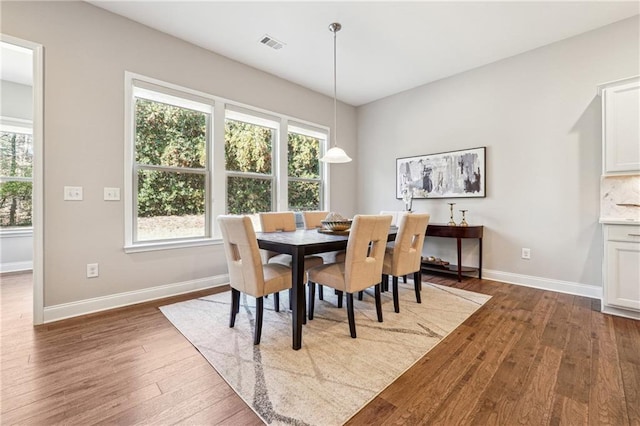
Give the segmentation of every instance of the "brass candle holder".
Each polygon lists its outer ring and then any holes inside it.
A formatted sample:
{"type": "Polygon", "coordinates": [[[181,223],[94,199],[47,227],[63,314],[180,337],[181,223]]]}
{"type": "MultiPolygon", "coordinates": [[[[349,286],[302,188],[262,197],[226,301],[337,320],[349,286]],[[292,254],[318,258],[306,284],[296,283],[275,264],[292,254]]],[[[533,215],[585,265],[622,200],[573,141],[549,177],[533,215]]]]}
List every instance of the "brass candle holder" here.
{"type": "Polygon", "coordinates": [[[464,227],[469,226],[465,219],[465,214],[467,210],[460,210],[462,213],[462,220],[459,225],[460,226],[464,227]]]}
{"type": "Polygon", "coordinates": [[[449,226],[456,226],[453,215],[453,206],[457,203],[448,203],[450,206],[450,221],[446,224],[449,226]]]}

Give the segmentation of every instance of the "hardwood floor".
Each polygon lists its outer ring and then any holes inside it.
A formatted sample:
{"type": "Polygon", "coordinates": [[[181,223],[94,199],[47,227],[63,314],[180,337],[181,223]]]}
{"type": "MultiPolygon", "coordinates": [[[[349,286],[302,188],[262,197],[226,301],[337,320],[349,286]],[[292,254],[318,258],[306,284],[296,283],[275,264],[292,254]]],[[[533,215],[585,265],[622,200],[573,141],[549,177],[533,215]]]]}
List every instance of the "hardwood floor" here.
{"type": "MultiPolygon", "coordinates": [[[[596,300],[488,281],[468,278],[458,283],[451,277],[425,276],[424,280],[492,295],[490,301],[350,420],[348,424],[541,425],[573,424],[580,425],[640,425],[640,321],[600,314],[596,300]]],[[[199,353],[160,313],[158,306],[211,293],[205,292],[152,302],[37,327],[31,326],[31,274],[1,275],[1,395],[0,424],[211,424],[250,425],[262,422],[228,386],[199,353]]]]}

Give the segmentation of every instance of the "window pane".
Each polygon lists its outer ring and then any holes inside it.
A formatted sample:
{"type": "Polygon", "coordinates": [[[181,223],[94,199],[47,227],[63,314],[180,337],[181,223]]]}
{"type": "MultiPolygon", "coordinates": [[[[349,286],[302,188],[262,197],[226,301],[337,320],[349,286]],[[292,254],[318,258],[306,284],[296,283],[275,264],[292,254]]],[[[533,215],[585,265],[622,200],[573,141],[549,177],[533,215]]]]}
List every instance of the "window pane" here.
{"type": "Polygon", "coordinates": [[[250,214],[260,212],[271,211],[272,207],[271,198],[272,200],[272,181],[269,179],[263,179],[229,176],[227,179],[227,212],[230,214],[250,214]]]}
{"type": "Polygon", "coordinates": [[[320,177],[319,155],[320,151],[320,140],[316,138],[295,133],[288,133],[288,176],[293,177],[316,179],[320,177]]]}
{"type": "Polygon", "coordinates": [[[32,177],[33,152],[33,140],[30,134],[7,132],[0,132],[0,176],[11,177],[32,177]]]}
{"type": "Polygon", "coordinates": [[[135,161],[139,164],[192,168],[205,168],[207,159],[206,148],[208,114],[188,109],[143,99],[136,99],[135,105],[136,109],[136,157],[135,161]]]}
{"type": "Polygon", "coordinates": [[[298,211],[307,210],[321,210],[320,197],[320,182],[289,181],[288,187],[289,207],[290,210],[298,211]]]}
{"type": "Polygon", "coordinates": [[[270,175],[272,172],[272,148],[275,137],[276,131],[273,129],[243,122],[232,120],[226,120],[225,129],[225,150],[226,170],[228,171],[260,173],[270,175]]]}
{"type": "Polygon", "coordinates": [[[137,240],[142,241],[190,237],[206,237],[205,218],[205,175],[201,174],[141,170],[138,175],[138,203],[137,240]]]}
{"type": "Polygon", "coordinates": [[[4,229],[11,227],[25,227],[32,226],[32,182],[4,182],[0,184],[0,226],[4,229]]]}

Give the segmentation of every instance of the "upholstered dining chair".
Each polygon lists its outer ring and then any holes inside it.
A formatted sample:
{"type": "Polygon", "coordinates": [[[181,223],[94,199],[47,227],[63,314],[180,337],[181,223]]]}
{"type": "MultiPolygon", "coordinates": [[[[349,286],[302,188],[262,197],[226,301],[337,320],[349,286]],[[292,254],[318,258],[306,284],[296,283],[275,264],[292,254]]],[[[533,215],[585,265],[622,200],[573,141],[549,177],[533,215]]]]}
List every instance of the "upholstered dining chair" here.
{"type": "Polygon", "coordinates": [[[229,327],[234,327],[236,316],[239,311],[240,294],[244,293],[256,298],[256,313],[254,337],[254,345],[260,344],[263,317],[263,296],[291,288],[292,284],[291,269],[279,264],[263,264],[259,250],[255,232],[250,218],[246,216],[221,215],[217,219],[222,233],[226,258],[228,266],[232,298],[229,327]]]}
{"type": "Polygon", "coordinates": [[[341,300],[343,293],[347,293],[347,311],[351,338],[356,338],[355,316],[353,294],[370,287],[374,286],[377,317],[379,322],[383,322],[380,291],[380,284],[386,244],[392,216],[368,215],[356,215],[353,220],[347,244],[345,261],[313,267],[308,270],[309,302],[309,320],[313,319],[315,292],[315,284],[322,284],[338,291],[339,300],[341,300]]]}
{"type": "Polygon", "coordinates": [[[384,258],[382,273],[382,281],[384,286],[388,281],[388,277],[392,275],[392,286],[394,306],[394,312],[399,313],[398,286],[398,277],[413,274],[414,280],[414,286],[417,303],[421,303],[421,257],[426,231],[430,217],[430,214],[422,214],[415,213],[402,216],[399,221],[399,226],[393,247],[387,247],[384,258]]]}
{"type": "MultiPolygon", "coordinates": [[[[303,211],[302,214],[304,227],[308,230],[323,228],[322,222],[330,212],[326,211],[303,211]]],[[[343,249],[342,251],[337,251],[317,254],[323,259],[325,264],[338,262],[344,260],[345,253],[343,249]]],[[[323,300],[323,285],[318,285],[319,300],[323,300]]]]}
{"type": "MultiPolygon", "coordinates": [[[[294,212],[261,212],[259,216],[262,229],[263,232],[282,232],[295,231],[296,227],[295,216],[294,212]]],[[[268,252],[266,260],[264,259],[265,263],[276,263],[284,266],[291,267],[291,263],[292,259],[291,255],[268,252]]],[[[322,264],[324,260],[319,256],[305,256],[305,269],[322,264]]]]}
{"type": "Polygon", "coordinates": [[[329,213],[328,211],[303,211],[302,213],[303,223],[306,230],[313,229],[322,228],[322,221],[326,218],[329,213]]]}
{"type": "MultiPolygon", "coordinates": [[[[382,215],[392,215],[393,219],[392,220],[391,226],[398,226],[400,220],[406,215],[411,213],[405,210],[397,211],[386,211],[384,210],[379,212],[382,215]]],[[[381,291],[384,292],[388,291],[388,281],[383,280],[381,287],[381,291]]],[[[407,283],[407,277],[406,274],[403,278],[404,283],[407,283]]],[[[389,247],[393,247],[393,242],[389,242],[387,246],[389,247]]]]}
{"type": "MultiPolygon", "coordinates": [[[[287,232],[296,230],[295,212],[290,211],[288,212],[263,212],[259,213],[260,224],[263,232],[287,232]]],[[[288,254],[280,254],[268,251],[262,249],[263,263],[278,264],[291,268],[292,256],[288,254]]],[[[319,256],[311,255],[305,257],[304,265],[305,270],[311,267],[323,264],[324,260],[319,256]]],[[[274,303],[279,305],[279,295],[277,292],[274,296],[274,303]]],[[[292,303],[290,296],[290,307],[292,303]]]]}

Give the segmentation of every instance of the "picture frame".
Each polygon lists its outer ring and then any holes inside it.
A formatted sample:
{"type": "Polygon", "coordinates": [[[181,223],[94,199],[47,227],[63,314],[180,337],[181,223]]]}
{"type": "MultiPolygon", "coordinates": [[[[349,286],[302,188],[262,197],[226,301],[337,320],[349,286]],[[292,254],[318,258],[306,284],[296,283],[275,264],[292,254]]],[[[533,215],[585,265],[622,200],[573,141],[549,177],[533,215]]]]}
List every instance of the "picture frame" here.
{"type": "Polygon", "coordinates": [[[396,159],[396,198],[401,199],[409,194],[415,199],[436,198],[461,198],[486,197],[486,147],[477,147],[469,149],[416,156],[399,158],[396,159]]]}

